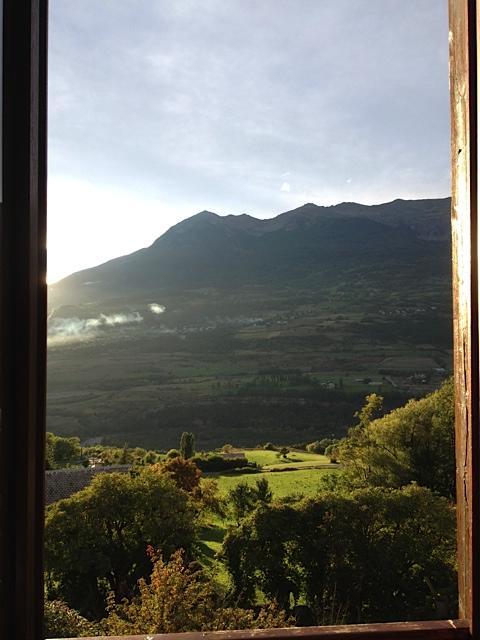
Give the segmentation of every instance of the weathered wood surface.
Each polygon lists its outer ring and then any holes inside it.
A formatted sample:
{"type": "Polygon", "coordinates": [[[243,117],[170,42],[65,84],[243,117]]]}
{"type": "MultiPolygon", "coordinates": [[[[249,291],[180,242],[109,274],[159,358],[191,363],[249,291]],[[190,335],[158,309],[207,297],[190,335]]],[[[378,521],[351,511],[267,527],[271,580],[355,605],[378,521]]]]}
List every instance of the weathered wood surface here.
{"type": "Polygon", "coordinates": [[[446,620],[444,621],[432,621],[334,626],[312,627],[300,627],[276,629],[208,632],[196,632],[172,634],[143,635],[114,637],[86,638],[81,640],[288,640],[296,639],[303,640],[405,640],[466,640],[470,637],[468,621],[456,620],[446,620]]]}
{"type": "MultiPolygon", "coordinates": [[[[42,541],[40,519],[43,462],[42,425],[44,410],[44,318],[45,210],[45,128],[41,126],[45,118],[46,56],[46,0],[5,0],[6,31],[5,60],[10,66],[4,85],[4,114],[5,148],[11,151],[4,156],[4,169],[5,201],[2,212],[2,365],[9,365],[2,378],[2,405],[4,419],[1,431],[0,455],[2,530],[0,549],[2,565],[0,632],[2,637],[30,640],[41,638],[41,572],[40,549],[42,541]],[[10,304],[17,305],[14,323],[10,304]]],[[[456,385],[458,526],[460,614],[469,623],[451,621],[245,631],[147,636],[136,636],[134,640],[249,640],[256,638],[267,640],[300,637],[304,640],[355,638],[435,638],[439,640],[469,637],[469,628],[475,638],[480,637],[478,624],[480,583],[478,538],[480,498],[478,464],[479,439],[477,217],[477,102],[476,0],[449,0],[452,121],[452,160],[453,194],[452,208],[454,267],[455,381],[456,385]]]]}
{"type": "Polygon", "coordinates": [[[43,492],[45,424],[46,338],[46,58],[47,0],[3,0],[4,37],[3,42],[3,202],[1,210],[0,287],[0,334],[1,372],[0,397],[1,414],[0,437],[0,639],[39,640],[43,637],[42,611],[43,607],[43,492]]]}
{"type": "Polygon", "coordinates": [[[454,361],[456,401],[457,527],[459,593],[459,616],[469,620],[471,631],[477,638],[479,609],[479,552],[478,539],[479,517],[479,392],[478,317],[478,301],[477,152],[477,0],[449,0],[450,83],[451,106],[452,204],[453,291],[454,305],[454,361]]]}

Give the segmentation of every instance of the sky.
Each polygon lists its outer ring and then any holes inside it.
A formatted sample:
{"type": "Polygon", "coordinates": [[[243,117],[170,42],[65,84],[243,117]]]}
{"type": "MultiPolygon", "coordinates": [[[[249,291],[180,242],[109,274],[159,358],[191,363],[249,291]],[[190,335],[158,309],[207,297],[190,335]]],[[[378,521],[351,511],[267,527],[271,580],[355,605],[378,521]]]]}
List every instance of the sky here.
{"type": "Polygon", "coordinates": [[[204,209],[223,215],[247,213],[264,219],[311,201],[322,206],[348,201],[372,204],[403,198],[446,197],[450,188],[447,0],[50,0],[49,91],[48,282],[150,244],[172,225],[204,209]]]}

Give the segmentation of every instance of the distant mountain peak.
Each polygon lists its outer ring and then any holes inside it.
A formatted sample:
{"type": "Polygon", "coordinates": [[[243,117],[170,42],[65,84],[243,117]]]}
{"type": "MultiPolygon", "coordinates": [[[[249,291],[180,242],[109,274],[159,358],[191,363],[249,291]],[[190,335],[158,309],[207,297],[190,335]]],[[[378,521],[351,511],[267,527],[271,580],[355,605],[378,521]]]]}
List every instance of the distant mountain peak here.
{"type": "Polygon", "coordinates": [[[212,218],[216,218],[220,217],[219,215],[215,213],[208,210],[204,210],[191,217],[197,217],[212,218]]]}

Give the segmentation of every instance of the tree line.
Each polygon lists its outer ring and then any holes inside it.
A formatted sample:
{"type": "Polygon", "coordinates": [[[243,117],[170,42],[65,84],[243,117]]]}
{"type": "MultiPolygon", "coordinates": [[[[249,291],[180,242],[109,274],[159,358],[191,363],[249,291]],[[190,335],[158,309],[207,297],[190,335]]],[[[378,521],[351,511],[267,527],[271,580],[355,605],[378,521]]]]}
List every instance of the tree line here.
{"type": "Polygon", "coordinates": [[[264,473],[252,484],[239,482],[225,497],[220,496],[214,479],[204,477],[194,461],[195,448],[193,434],[183,436],[178,455],[154,464],[134,466],[129,474],[103,474],[96,477],[88,488],[47,508],[46,535],[47,632],[52,636],[110,635],[278,626],[440,618],[454,617],[456,608],[453,406],[453,385],[448,381],[441,389],[420,400],[412,400],[399,409],[383,414],[382,399],[374,393],[367,397],[346,437],[337,442],[322,442],[321,447],[333,447],[342,469],[324,476],[312,498],[293,494],[282,499],[275,498],[264,473]],[[200,562],[200,530],[214,518],[222,518],[228,525],[219,556],[228,571],[229,587],[223,587],[200,562]]]}

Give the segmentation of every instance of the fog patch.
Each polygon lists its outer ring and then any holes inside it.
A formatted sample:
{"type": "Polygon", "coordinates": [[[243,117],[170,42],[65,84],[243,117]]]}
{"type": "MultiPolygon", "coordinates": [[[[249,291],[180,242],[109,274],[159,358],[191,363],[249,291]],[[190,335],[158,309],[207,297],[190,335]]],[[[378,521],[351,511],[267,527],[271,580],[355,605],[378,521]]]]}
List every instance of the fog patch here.
{"type": "Polygon", "coordinates": [[[156,303],[152,303],[148,305],[148,306],[150,310],[153,314],[158,315],[162,314],[166,311],[166,307],[163,305],[156,303]]]}
{"type": "Polygon", "coordinates": [[[58,318],[50,317],[48,324],[48,337],[49,343],[91,339],[97,336],[102,329],[106,329],[118,326],[142,323],[143,318],[138,311],[127,313],[118,313],[109,315],[101,314],[97,317],[93,318],[80,318],[76,317],[66,318],[58,318]]]}

